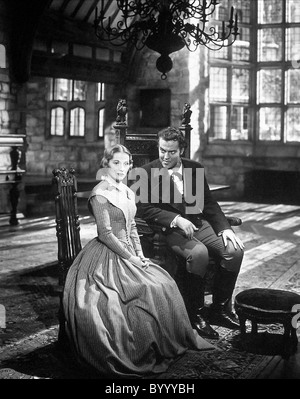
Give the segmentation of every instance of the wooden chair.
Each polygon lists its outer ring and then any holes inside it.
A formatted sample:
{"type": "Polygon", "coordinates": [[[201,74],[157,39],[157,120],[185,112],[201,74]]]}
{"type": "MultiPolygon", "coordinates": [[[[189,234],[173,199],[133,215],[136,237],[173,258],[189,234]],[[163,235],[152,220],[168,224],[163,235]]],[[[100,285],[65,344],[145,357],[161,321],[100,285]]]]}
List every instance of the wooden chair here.
{"type": "Polygon", "coordinates": [[[62,298],[64,285],[67,273],[73,261],[82,248],[80,236],[80,226],[77,203],[77,180],[75,176],[75,169],[70,169],[62,168],[60,169],[54,169],[52,183],[54,191],[55,203],[56,225],[56,233],[58,245],[59,286],[60,294],[60,302],[58,315],[59,323],[58,345],[62,347],[68,342],[65,329],[65,320],[62,303],[62,298]]]}
{"type": "MultiPolygon", "coordinates": [[[[164,268],[170,273],[175,278],[178,262],[183,261],[171,253],[167,247],[162,227],[150,225],[141,218],[136,218],[136,223],[145,255],[164,268]]],[[[122,122],[118,121],[118,116],[114,126],[116,133],[117,141],[127,147],[132,154],[135,167],[139,167],[157,158],[157,134],[145,134],[144,132],[139,134],[128,134],[128,128],[126,116],[127,113],[126,100],[120,100],[126,106],[122,108],[123,112],[122,122]]],[[[185,157],[190,158],[191,152],[190,138],[192,129],[190,122],[192,113],[190,103],[185,103],[183,109],[181,116],[181,124],[178,128],[183,134],[186,140],[187,144],[184,154],[185,157]]],[[[211,293],[214,277],[214,273],[216,266],[212,260],[206,278],[206,294],[211,293]]],[[[232,216],[228,216],[227,218],[231,226],[238,226],[242,224],[242,219],[232,216]]]]}
{"type": "MultiPolygon", "coordinates": [[[[58,315],[59,324],[58,347],[65,351],[67,347],[68,343],[65,327],[65,320],[62,303],[64,286],[67,273],[75,258],[82,248],[80,234],[80,226],[77,202],[77,181],[74,169],[61,168],[53,170],[53,186],[55,199],[56,231],[58,247],[59,284],[60,300],[58,315]]],[[[145,255],[169,272],[171,276],[175,277],[178,262],[183,261],[177,257],[167,248],[164,235],[163,228],[155,225],[150,225],[140,218],[136,218],[136,223],[145,255]]],[[[215,265],[211,260],[211,266],[206,276],[206,294],[210,294],[213,284],[215,265]]],[[[231,226],[236,226],[242,223],[241,219],[227,216],[231,226]]]]}

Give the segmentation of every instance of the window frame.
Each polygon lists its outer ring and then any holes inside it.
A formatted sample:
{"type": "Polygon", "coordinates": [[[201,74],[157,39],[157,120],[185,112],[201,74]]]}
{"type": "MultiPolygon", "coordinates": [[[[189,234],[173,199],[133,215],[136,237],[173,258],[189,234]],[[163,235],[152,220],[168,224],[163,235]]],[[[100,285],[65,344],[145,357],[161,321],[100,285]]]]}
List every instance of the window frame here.
{"type": "Polygon", "coordinates": [[[258,2],[255,2],[257,6],[256,21],[256,26],[257,38],[258,38],[260,29],[277,28],[281,28],[281,57],[279,60],[265,61],[260,61],[258,58],[259,47],[257,45],[256,64],[256,79],[258,84],[259,73],[264,70],[272,70],[279,69],[281,77],[280,88],[281,88],[280,101],[276,102],[259,102],[259,88],[257,85],[256,106],[256,116],[257,114],[256,130],[257,134],[256,141],[260,143],[275,144],[300,145],[300,135],[298,141],[287,140],[288,129],[287,124],[288,110],[294,108],[300,108],[300,100],[298,103],[288,102],[286,97],[288,82],[288,71],[294,69],[293,64],[293,60],[288,60],[287,47],[287,40],[288,35],[287,32],[289,28],[296,27],[300,28],[300,22],[287,22],[288,18],[288,0],[280,0],[282,5],[282,15],[281,22],[270,23],[259,23],[258,12],[258,2]],[[263,108],[280,108],[280,136],[278,140],[264,139],[260,138],[263,132],[260,131],[260,116],[263,108]]]}
{"type": "MultiPolygon", "coordinates": [[[[239,29],[250,28],[250,56],[248,62],[238,62],[232,58],[233,46],[228,48],[228,55],[227,59],[209,57],[209,71],[211,67],[220,67],[227,68],[227,101],[214,101],[209,98],[209,122],[211,127],[208,139],[208,143],[233,143],[237,142],[242,143],[256,142],[260,144],[271,144],[300,145],[300,133],[298,141],[289,139],[288,135],[293,136],[288,126],[288,117],[293,118],[292,110],[300,107],[300,100],[296,101],[288,101],[289,83],[289,71],[300,68],[300,60],[287,59],[293,55],[289,48],[288,37],[293,37],[292,33],[288,33],[289,28],[300,28],[300,20],[298,15],[299,22],[288,22],[289,14],[288,0],[280,0],[282,3],[282,17],[280,22],[272,23],[263,23],[259,22],[259,0],[254,1],[250,0],[250,25],[239,21],[239,29]],[[236,105],[246,106],[246,104],[240,104],[233,101],[232,94],[233,69],[237,67],[244,68],[249,68],[250,74],[249,93],[250,99],[248,105],[249,112],[248,131],[248,140],[232,140],[231,133],[231,110],[236,105]],[[260,60],[260,50],[258,40],[262,28],[281,28],[281,58],[273,60],[260,60]],[[271,70],[280,69],[281,89],[279,101],[260,101],[259,78],[262,72],[269,69],[271,70]],[[278,140],[262,138],[263,133],[260,129],[263,109],[280,107],[280,136],[278,140]],[[226,138],[214,138],[212,130],[215,125],[213,110],[215,106],[228,106],[227,115],[226,138]]],[[[296,48],[300,47],[299,41],[296,48]]]]}
{"type": "Polygon", "coordinates": [[[76,79],[55,78],[51,76],[48,81],[47,118],[47,138],[50,139],[56,139],[55,138],[68,140],[72,139],[77,140],[87,139],[87,135],[94,135],[95,141],[104,140],[105,113],[104,111],[103,130],[102,137],[99,133],[99,110],[105,110],[105,87],[106,85],[102,82],[83,81],[86,84],[85,99],[81,100],[77,99],[73,101],[74,95],[74,91],[76,79]],[[71,135],[71,124],[72,110],[77,108],[84,109],[84,135],[71,135]],[[64,110],[63,135],[55,135],[51,134],[51,120],[52,110],[56,108],[60,108],[64,110]],[[55,85],[57,79],[65,79],[69,88],[72,90],[68,92],[68,99],[63,99],[55,100],[55,85]],[[95,121],[94,128],[89,124],[87,122],[88,115],[94,115],[95,121]],[[101,85],[102,91],[102,96],[100,101],[98,101],[98,86],[101,85]]]}
{"type": "MultiPolygon", "coordinates": [[[[253,90],[254,85],[252,81],[254,65],[253,58],[254,58],[252,42],[254,37],[253,33],[252,24],[243,22],[239,19],[239,28],[240,34],[242,29],[248,30],[249,34],[249,60],[240,60],[234,58],[234,45],[227,47],[227,55],[226,59],[218,57],[214,58],[209,55],[209,68],[225,68],[227,72],[227,97],[225,101],[212,100],[209,93],[209,123],[211,128],[208,139],[209,143],[216,143],[220,142],[225,143],[233,143],[237,142],[242,143],[248,143],[253,140],[254,113],[253,90]],[[233,92],[233,69],[244,69],[249,70],[249,82],[248,101],[234,101],[233,92]],[[242,107],[247,110],[248,116],[247,138],[233,139],[232,138],[233,133],[231,127],[232,114],[234,107],[242,107]],[[214,111],[218,106],[220,107],[225,106],[227,110],[226,115],[226,133],[224,138],[213,138],[212,133],[213,127],[215,126],[214,111]]],[[[250,21],[253,11],[253,5],[251,0],[250,3],[250,21]]],[[[229,0],[228,8],[232,5],[234,0],[229,0]]],[[[240,14],[240,10],[235,10],[239,16],[240,14]]]]}

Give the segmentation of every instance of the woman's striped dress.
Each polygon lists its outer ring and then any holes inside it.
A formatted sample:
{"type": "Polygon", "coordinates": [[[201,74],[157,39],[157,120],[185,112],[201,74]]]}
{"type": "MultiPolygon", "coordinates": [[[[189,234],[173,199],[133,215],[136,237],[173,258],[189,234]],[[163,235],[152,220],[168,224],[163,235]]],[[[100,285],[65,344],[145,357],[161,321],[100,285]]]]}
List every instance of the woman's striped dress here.
{"type": "Polygon", "coordinates": [[[134,198],[128,188],[118,191],[116,187],[110,188],[107,196],[107,186],[100,183],[93,192],[89,201],[89,205],[96,220],[98,236],[93,239],[84,247],[75,260],[68,273],[64,291],[64,307],[68,335],[79,360],[85,364],[91,366],[107,377],[129,377],[134,378],[166,371],[170,363],[190,349],[212,349],[211,345],[194,334],[180,293],[175,282],[167,272],[157,265],[152,264],[146,269],[135,266],[127,260],[141,248],[134,220],[136,209],[134,198]]]}

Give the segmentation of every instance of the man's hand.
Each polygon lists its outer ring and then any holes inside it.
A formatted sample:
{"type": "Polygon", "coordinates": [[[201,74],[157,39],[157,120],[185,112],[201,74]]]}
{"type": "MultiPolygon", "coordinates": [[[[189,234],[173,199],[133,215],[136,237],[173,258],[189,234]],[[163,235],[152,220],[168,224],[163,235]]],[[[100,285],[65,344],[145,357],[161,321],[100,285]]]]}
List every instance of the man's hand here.
{"type": "Polygon", "coordinates": [[[225,246],[226,248],[228,244],[228,240],[230,240],[233,244],[235,249],[237,249],[237,245],[242,249],[244,249],[244,245],[243,243],[236,235],[231,229],[225,229],[222,233],[222,238],[225,246]]]}
{"type": "Polygon", "coordinates": [[[180,216],[177,219],[176,224],[180,229],[184,231],[185,234],[188,239],[192,239],[194,234],[194,231],[197,231],[198,229],[192,222],[187,219],[184,218],[180,216]]]}

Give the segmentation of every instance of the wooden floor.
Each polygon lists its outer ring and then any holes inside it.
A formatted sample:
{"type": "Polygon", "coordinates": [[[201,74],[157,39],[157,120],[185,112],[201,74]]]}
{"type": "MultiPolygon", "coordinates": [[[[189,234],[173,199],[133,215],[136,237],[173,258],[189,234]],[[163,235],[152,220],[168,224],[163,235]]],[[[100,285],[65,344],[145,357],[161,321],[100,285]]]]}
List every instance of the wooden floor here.
{"type": "MultiPolygon", "coordinates": [[[[235,294],[245,289],[255,287],[285,289],[293,291],[300,294],[300,206],[277,204],[261,204],[246,202],[236,202],[224,201],[219,203],[226,214],[241,217],[243,221],[243,225],[234,229],[245,244],[245,256],[235,290],[235,294]]],[[[39,217],[20,220],[20,225],[16,227],[11,227],[4,218],[0,219],[0,280],[23,271],[38,269],[42,264],[55,262],[57,258],[57,244],[54,217],[39,217]]],[[[300,379],[300,344],[296,353],[287,360],[282,359],[281,356],[271,356],[264,369],[255,378],[260,379],[300,379]]],[[[82,212],[81,217],[81,234],[83,246],[96,234],[96,228],[92,218],[82,212]]],[[[300,323],[297,332],[300,341],[300,323]]]]}

